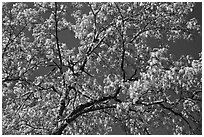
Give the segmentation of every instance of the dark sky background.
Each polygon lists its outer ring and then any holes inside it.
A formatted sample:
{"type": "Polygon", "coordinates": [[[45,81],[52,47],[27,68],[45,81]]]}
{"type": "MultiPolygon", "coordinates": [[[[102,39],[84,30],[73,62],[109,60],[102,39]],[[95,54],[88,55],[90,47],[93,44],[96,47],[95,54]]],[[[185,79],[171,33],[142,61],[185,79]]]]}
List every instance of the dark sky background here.
{"type": "MultiPolygon", "coordinates": [[[[175,55],[176,60],[177,59],[182,55],[191,55],[195,58],[198,58],[198,52],[199,54],[202,50],[202,36],[200,35],[195,35],[194,39],[192,41],[188,40],[184,40],[182,39],[178,40],[174,43],[170,42],[168,42],[170,46],[170,52],[175,55]]],[[[79,40],[75,39],[73,32],[69,31],[70,30],[66,30],[64,31],[59,33],[59,39],[61,42],[65,42],[67,44],[68,48],[77,47],[79,46],[79,40]]],[[[196,3],[196,5],[194,8],[193,12],[189,14],[188,18],[191,18],[195,17],[198,21],[199,24],[202,25],[202,3],[200,2],[201,3],[196,3]]],[[[113,126],[113,131],[109,134],[114,135],[121,135],[125,134],[122,130],[120,126],[118,124],[115,124],[114,128],[113,126]]],[[[160,43],[157,41],[151,38],[149,40],[148,38],[147,45],[148,45],[152,47],[157,47],[160,43]]],[[[46,69],[41,69],[37,71],[36,72],[33,76],[34,77],[38,75],[43,75],[41,74],[46,73],[50,71],[48,70],[45,68],[46,69]]],[[[163,129],[157,129],[159,130],[155,130],[155,134],[167,134],[167,132],[163,129]]],[[[69,15],[67,15],[68,21],[74,22],[73,18],[69,15]]],[[[87,13],[89,12],[87,8],[84,8],[83,11],[87,13]]],[[[69,12],[70,14],[72,10],[70,6],[70,10],[69,12]]]]}
{"type": "MultiPolygon", "coordinates": [[[[193,40],[186,40],[182,39],[176,40],[176,43],[170,42],[167,43],[170,45],[170,52],[175,55],[175,59],[177,59],[182,55],[192,55],[196,60],[198,57],[198,52],[199,54],[202,50],[202,38],[201,34],[196,34],[198,35],[195,35],[193,40]]],[[[60,33],[60,40],[67,43],[67,46],[70,48],[79,46],[79,40],[78,40],[74,38],[74,34],[71,31],[67,30],[60,33]]],[[[201,2],[197,2],[194,8],[193,12],[188,15],[188,18],[195,18],[198,20],[198,24],[202,25],[202,4],[201,2]]],[[[151,47],[156,47],[161,44],[160,43],[152,38],[149,38],[147,41],[147,45],[149,45],[151,47]]],[[[70,20],[68,21],[74,22],[73,18],[71,16],[67,16],[67,18],[70,20]]],[[[84,7],[83,12],[88,13],[89,11],[85,8],[84,7]]],[[[70,12],[72,11],[70,7],[70,12]]]]}
{"type": "MultiPolygon", "coordinates": [[[[170,52],[175,55],[176,59],[177,59],[182,55],[192,55],[196,60],[199,57],[198,54],[199,53],[202,51],[202,35],[200,34],[198,34],[194,36],[193,40],[186,40],[182,39],[176,40],[177,41],[175,43],[171,42],[168,42],[169,46],[170,44],[170,52]]],[[[202,4],[201,2],[197,2],[193,10],[193,12],[188,15],[188,19],[195,18],[198,20],[198,24],[201,25],[202,25],[202,4]]],[[[148,45],[151,46],[155,47],[160,44],[155,40],[151,39],[148,41],[148,45]]]]}

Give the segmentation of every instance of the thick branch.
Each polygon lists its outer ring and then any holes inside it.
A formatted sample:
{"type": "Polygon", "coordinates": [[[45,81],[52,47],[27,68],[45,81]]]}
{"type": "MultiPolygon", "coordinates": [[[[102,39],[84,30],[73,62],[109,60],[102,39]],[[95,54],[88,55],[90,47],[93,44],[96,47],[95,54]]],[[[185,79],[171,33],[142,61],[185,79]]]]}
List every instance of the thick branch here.
{"type": "Polygon", "coordinates": [[[163,103],[158,104],[163,108],[170,111],[171,112],[175,115],[180,117],[181,118],[186,122],[189,127],[190,131],[192,131],[192,130],[191,126],[189,122],[182,114],[175,111],[171,108],[170,107],[166,107],[163,103]]]}
{"type": "Polygon", "coordinates": [[[112,106],[106,105],[108,106],[98,106],[92,107],[83,111],[84,112],[82,112],[77,115],[80,115],[91,112],[99,110],[108,109],[112,108],[116,108],[116,105],[110,105],[112,106]]]}
{"type": "Polygon", "coordinates": [[[55,15],[54,13],[55,21],[55,36],[57,45],[58,53],[60,61],[60,71],[61,75],[63,72],[62,71],[62,67],[63,63],[62,62],[62,58],[60,48],[58,34],[58,26],[57,13],[57,2],[55,2],[55,15]]]}
{"type": "Polygon", "coordinates": [[[182,114],[175,111],[174,111],[172,107],[167,107],[163,104],[164,102],[164,100],[158,100],[160,101],[149,102],[151,103],[139,101],[135,103],[138,104],[139,104],[147,106],[154,105],[159,105],[163,108],[170,111],[171,112],[175,115],[178,116],[184,120],[188,125],[190,130],[192,131],[192,129],[189,122],[182,114]]]}
{"type": "Polygon", "coordinates": [[[107,100],[114,99],[117,95],[119,92],[121,88],[122,87],[118,87],[116,90],[114,95],[112,95],[105,97],[99,98],[99,99],[88,102],[77,107],[69,116],[69,117],[73,117],[71,116],[75,115],[80,112],[86,108],[90,107],[91,106],[102,102],[107,100]]]}
{"type": "Polygon", "coordinates": [[[90,107],[94,105],[98,104],[104,101],[111,100],[109,99],[114,99],[117,95],[119,92],[121,88],[122,87],[118,87],[116,90],[114,95],[108,95],[110,96],[100,98],[96,100],[94,100],[90,102],[88,102],[84,104],[82,104],[79,106],[74,110],[73,111],[66,119],[65,117],[66,123],[60,126],[57,130],[52,133],[53,134],[62,134],[63,130],[65,129],[68,124],[69,123],[70,123],[76,119],[76,118],[85,113],[86,113],[97,110],[109,108],[113,108],[116,106],[112,107],[114,106],[108,106],[104,107],[104,106],[89,108],[90,107]],[[85,109],[88,108],[90,109],[85,109]]]}
{"type": "Polygon", "coordinates": [[[76,119],[78,117],[86,113],[88,113],[94,111],[101,110],[105,109],[116,108],[116,105],[111,105],[113,106],[100,106],[91,108],[81,112],[71,118],[67,119],[66,122],[68,123],[63,124],[60,128],[52,133],[54,135],[58,135],[62,134],[63,130],[65,129],[68,124],[69,123],[70,123],[76,119]]]}
{"type": "Polygon", "coordinates": [[[2,83],[6,82],[17,81],[21,81],[20,77],[15,77],[17,78],[6,78],[2,80],[2,83]]]}
{"type": "Polygon", "coordinates": [[[124,42],[123,40],[123,44],[122,47],[123,45],[122,49],[123,47],[122,52],[122,58],[121,56],[122,60],[121,63],[121,67],[123,79],[125,82],[125,71],[124,66],[125,52],[125,47],[124,42]]]}
{"type": "Polygon", "coordinates": [[[122,42],[122,53],[121,60],[122,58],[121,65],[122,75],[124,82],[125,80],[125,71],[124,67],[125,53],[125,44],[123,32],[124,24],[124,20],[123,22],[124,18],[117,3],[114,3],[122,19],[122,25],[120,31],[118,31],[121,36],[122,42]]]}

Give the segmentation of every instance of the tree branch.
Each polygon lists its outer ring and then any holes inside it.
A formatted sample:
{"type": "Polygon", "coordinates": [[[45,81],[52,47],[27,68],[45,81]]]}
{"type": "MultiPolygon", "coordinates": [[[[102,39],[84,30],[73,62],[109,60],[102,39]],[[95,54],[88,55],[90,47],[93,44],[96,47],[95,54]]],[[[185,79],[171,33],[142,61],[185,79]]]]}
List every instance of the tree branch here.
{"type": "Polygon", "coordinates": [[[58,25],[57,12],[57,2],[55,2],[55,15],[54,13],[55,21],[55,36],[57,45],[58,53],[60,61],[60,73],[63,74],[62,68],[63,64],[62,59],[60,48],[58,34],[58,25]]]}
{"type": "Polygon", "coordinates": [[[52,88],[52,90],[61,96],[62,96],[62,93],[57,91],[57,90],[54,86],[50,87],[52,88]]]}
{"type": "Polygon", "coordinates": [[[6,55],[6,51],[9,45],[13,42],[14,42],[15,39],[18,38],[18,37],[21,33],[21,31],[22,33],[27,26],[27,22],[26,24],[17,34],[14,39],[10,39],[7,44],[6,44],[4,49],[2,53],[2,56],[3,58],[5,53],[6,55]]]}
{"type": "Polygon", "coordinates": [[[30,124],[29,125],[26,121],[25,126],[28,126],[36,130],[45,130],[49,132],[50,130],[43,127],[35,127],[30,124]]]}
{"type": "Polygon", "coordinates": [[[83,111],[84,112],[79,113],[79,115],[81,115],[85,113],[88,113],[94,111],[101,110],[105,109],[116,108],[116,105],[110,105],[112,106],[106,105],[108,106],[98,106],[92,107],[83,111]]]}
{"type": "Polygon", "coordinates": [[[192,131],[192,127],[191,127],[189,122],[182,114],[177,112],[172,109],[172,107],[167,107],[163,104],[164,102],[164,100],[159,100],[161,101],[156,101],[148,103],[148,102],[137,101],[136,103],[139,104],[147,106],[154,105],[159,105],[163,108],[170,111],[171,112],[175,115],[180,117],[181,118],[186,122],[189,127],[190,131],[192,131]]]}
{"type": "Polygon", "coordinates": [[[121,63],[121,67],[123,79],[125,82],[125,76],[126,78],[124,66],[125,52],[125,48],[124,41],[121,43],[123,43],[122,46],[123,46],[122,49],[123,47],[122,52],[122,58],[121,56],[122,60],[121,63]]]}
{"type": "Polygon", "coordinates": [[[179,113],[175,111],[171,108],[170,107],[166,107],[163,103],[158,104],[163,108],[170,111],[171,112],[175,115],[178,116],[184,120],[187,124],[189,127],[191,133],[192,129],[192,128],[189,122],[182,114],[183,113],[179,113]]]}
{"type": "Polygon", "coordinates": [[[134,40],[141,34],[146,31],[147,31],[146,27],[150,24],[148,23],[147,23],[142,30],[141,30],[131,39],[129,43],[133,43],[134,40]]]}
{"type": "Polygon", "coordinates": [[[104,108],[103,109],[109,108],[113,108],[113,106],[109,107],[111,106],[104,107],[100,106],[99,108],[95,107],[96,108],[92,107],[94,108],[85,109],[87,108],[100,103],[107,100],[114,99],[117,95],[119,92],[121,88],[122,87],[118,87],[116,90],[114,95],[110,95],[105,97],[102,97],[98,99],[79,105],[75,110],[73,110],[71,114],[65,118],[66,122],[66,123],[62,125],[51,134],[62,134],[63,130],[65,129],[68,124],[69,123],[70,123],[78,117],[83,114],[86,113],[97,110],[104,108]]]}

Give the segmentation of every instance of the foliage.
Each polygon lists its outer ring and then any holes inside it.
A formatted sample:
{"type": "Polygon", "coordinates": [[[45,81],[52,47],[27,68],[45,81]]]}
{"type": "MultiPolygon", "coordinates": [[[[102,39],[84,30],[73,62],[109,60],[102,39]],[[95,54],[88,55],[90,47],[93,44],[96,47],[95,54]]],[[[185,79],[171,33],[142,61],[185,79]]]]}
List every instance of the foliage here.
{"type": "Polygon", "coordinates": [[[178,38],[191,39],[194,34],[199,32],[200,28],[195,18],[187,20],[186,16],[191,12],[195,4],[191,3],[126,3],[71,3],[27,3],[3,3],[2,14],[2,86],[3,134],[108,134],[116,122],[123,128],[125,134],[153,134],[155,129],[161,127],[165,127],[170,134],[202,134],[202,117],[201,79],[202,69],[201,59],[195,60],[189,56],[183,56],[178,60],[174,60],[168,50],[170,46],[163,44],[153,49],[146,45],[146,40],[151,37],[158,39],[165,39],[175,42],[178,38]],[[72,31],[74,35],[80,42],[79,46],[71,49],[66,43],[61,42],[59,33],[67,29],[72,31]],[[75,23],[69,21],[67,17],[70,13],[75,20],[75,23]],[[35,73],[46,69],[45,74],[34,76],[35,73]],[[88,9],[89,13],[83,13],[84,9],[88,9]],[[74,9],[71,14],[70,8],[74,9]]]}

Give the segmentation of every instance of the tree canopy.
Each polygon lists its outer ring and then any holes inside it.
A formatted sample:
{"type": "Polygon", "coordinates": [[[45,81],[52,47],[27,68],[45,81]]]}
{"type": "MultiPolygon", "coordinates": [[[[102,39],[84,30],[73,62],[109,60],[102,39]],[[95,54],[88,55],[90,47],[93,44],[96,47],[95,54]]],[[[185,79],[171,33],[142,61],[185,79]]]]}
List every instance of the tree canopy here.
{"type": "MultiPolygon", "coordinates": [[[[165,39],[174,42],[178,39],[192,40],[194,34],[200,33],[200,26],[195,18],[189,19],[186,17],[193,9],[195,3],[168,2],[168,3],[153,2],[119,3],[58,3],[38,2],[36,3],[3,3],[2,8],[2,101],[2,110],[3,114],[2,121],[3,134],[107,134],[111,132],[114,125],[118,124],[126,134],[153,134],[157,129],[164,128],[167,134],[202,134],[202,67],[201,52],[199,59],[194,59],[189,55],[181,57],[175,60],[169,50],[170,45],[162,43],[156,48],[149,47],[146,43],[148,38],[153,38],[159,40],[165,39]],[[80,42],[78,46],[72,47],[61,40],[59,33],[67,30],[71,31],[75,37],[80,42]],[[44,74],[36,75],[33,74],[44,70],[44,74]]],[[[69,36],[67,40],[69,43],[69,36]]]]}

